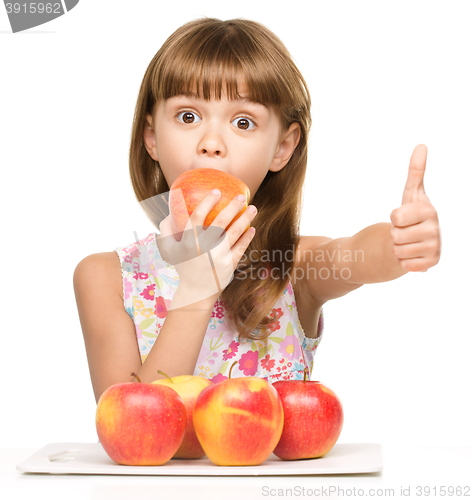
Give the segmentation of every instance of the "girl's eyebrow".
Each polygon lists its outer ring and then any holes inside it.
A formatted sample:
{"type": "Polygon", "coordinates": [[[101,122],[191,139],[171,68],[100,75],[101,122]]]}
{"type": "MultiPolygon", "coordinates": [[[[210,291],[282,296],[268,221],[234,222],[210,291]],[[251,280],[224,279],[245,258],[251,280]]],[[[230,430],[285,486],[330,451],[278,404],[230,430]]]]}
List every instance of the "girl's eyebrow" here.
{"type": "MultiPolygon", "coordinates": [[[[232,101],[240,103],[246,103],[259,105],[264,106],[267,110],[269,109],[267,105],[262,102],[253,100],[248,97],[248,96],[243,94],[238,97],[234,99],[232,99],[232,101]]],[[[197,94],[194,92],[185,92],[187,93],[182,93],[175,96],[173,97],[179,97],[179,96],[192,98],[193,99],[198,100],[197,94]]]]}
{"type": "Polygon", "coordinates": [[[244,96],[240,96],[236,101],[244,103],[248,103],[253,104],[264,106],[267,110],[268,108],[268,106],[262,102],[253,100],[248,97],[243,95],[244,96]]]}

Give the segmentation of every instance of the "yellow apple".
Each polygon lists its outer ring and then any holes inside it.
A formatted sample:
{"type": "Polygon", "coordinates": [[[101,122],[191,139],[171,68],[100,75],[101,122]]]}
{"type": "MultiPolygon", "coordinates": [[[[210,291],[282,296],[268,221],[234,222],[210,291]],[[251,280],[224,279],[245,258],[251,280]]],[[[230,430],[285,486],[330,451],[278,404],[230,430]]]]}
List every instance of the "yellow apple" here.
{"type": "Polygon", "coordinates": [[[213,384],[210,380],[199,376],[182,375],[166,379],[160,379],[151,383],[167,386],[176,391],[183,401],[187,414],[187,423],[183,440],[180,446],[172,458],[198,459],[206,455],[196,435],[193,422],[193,412],[196,399],[202,390],[213,384]]]}

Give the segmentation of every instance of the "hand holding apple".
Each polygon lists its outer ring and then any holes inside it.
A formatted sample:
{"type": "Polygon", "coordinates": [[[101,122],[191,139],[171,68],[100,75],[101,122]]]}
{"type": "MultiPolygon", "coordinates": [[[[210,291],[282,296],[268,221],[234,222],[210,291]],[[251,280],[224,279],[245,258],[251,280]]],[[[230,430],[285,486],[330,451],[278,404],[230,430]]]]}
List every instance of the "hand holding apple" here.
{"type": "Polygon", "coordinates": [[[194,409],[193,418],[196,433],[199,441],[208,458],[216,465],[228,466],[259,465],[269,457],[278,442],[282,432],[284,414],[281,401],[276,390],[266,380],[256,377],[242,377],[231,379],[231,367],[228,379],[209,386],[201,392],[196,401],[194,409]]]}
{"type": "Polygon", "coordinates": [[[98,402],[96,413],[96,429],[101,444],[106,452],[116,463],[124,465],[156,466],[164,464],[172,458],[183,440],[187,421],[187,414],[185,406],[177,392],[164,385],[158,385],[128,382],[113,385],[104,391],[98,402]]]}
{"type": "Polygon", "coordinates": [[[284,411],[284,425],[281,437],[273,452],[277,456],[284,460],[292,460],[316,458],[324,456],[333,448],[341,433],[344,419],[341,402],[334,392],[324,385],[317,381],[306,381],[307,370],[305,370],[304,380],[274,381],[273,386],[277,391],[281,399],[284,411]]]}
{"type": "Polygon", "coordinates": [[[168,386],[177,392],[182,399],[186,408],[187,416],[187,423],[184,437],[180,446],[172,458],[197,459],[203,457],[205,453],[199,442],[195,432],[193,421],[193,412],[196,399],[202,390],[213,384],[210,380],[199,376],[183,375],[170,378],[158,369],[158,373],[165,375],[168,379],[160,379],[151,383],[168,386]]]}
{"type": "Polygon", "coordinates": [[[160,234],[157,239],[158,248],[163,259],[168,263],[174,266],[179,276],[179,287],[171,305],[172,309],[209,299],[214,301],[232,280],[234,271],[255,234],[248,229],[256,214],[250,207],[246,209],[249,192],[248,188],[236,178],[215,169],[196,169],[185,173],[178,177],[171,188],[169,201],[170,213],[160,224],[160,234]],[[188,224],[183,232],[176,233],[175,224],[181,231],[184,206],[188,224]],[[189,197],[189,219],[186,205],[181,196],[180,201],[176,192],[189,197]],[[194,197],[187,193],[199,192],[198,204],[193,209],[194,197]],[[216,186],[222,192],[218,195],[213,194],[211,188],[216,186]],[[223,207],[215,218],[213,214],[219,206],[223,207]],[[235,198],[238,194],[243,194],[243,201],[235,198]],[[186,181],[180,185],[181,176],[186,181]],[[175,185],[180,186],[179,190],[175,190],[175,185]],[[203,228],[211,221],[210,227],[203,228]],[[191,183],[194,178],[196,185],[191,183]]]}
{"type": "Polygon", "coordinates": [[[186,171],[177,178],[172,185],[169,195],[169,205],[174,234],[182,232],[186,227],[189,219],[195,209],[203,200],[207,194],[215,188],[220,190],[221,194],[217,203],[206,216],[202,225],[204,227],[209,227],[217,216],[237,195],[241,194],[245,195],[246,199],[244,205],[236,215],[226,227],[227,229],[241,216],[248,205],[250,197],[249,189],[246,184],[234,176],[223,171],[210,168],[198,168],[186,171]]]}

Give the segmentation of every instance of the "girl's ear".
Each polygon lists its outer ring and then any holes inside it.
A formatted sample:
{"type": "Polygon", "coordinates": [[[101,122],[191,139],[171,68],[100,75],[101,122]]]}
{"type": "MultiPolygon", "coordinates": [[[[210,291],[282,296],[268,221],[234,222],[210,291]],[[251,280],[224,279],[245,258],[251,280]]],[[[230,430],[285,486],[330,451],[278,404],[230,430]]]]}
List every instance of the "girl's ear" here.
{"type": "Polygon", "coordinates": [[[294,122],[289,127],[281,136],[278,148],[272,162],[271,166],[268,170],[276,172],[279,171],[287,164],[291,157],[299,142],[301,134],[301,128],[299,122],[294,122]]]}
{"type": "Polygon", "coordinates": [[[158,161],[155,134],[154,130],[152,126],[152,117],[148,114],[146,117],[146,121],[144,126],[143,137],[144,146],[153,160],[158,161]]]}

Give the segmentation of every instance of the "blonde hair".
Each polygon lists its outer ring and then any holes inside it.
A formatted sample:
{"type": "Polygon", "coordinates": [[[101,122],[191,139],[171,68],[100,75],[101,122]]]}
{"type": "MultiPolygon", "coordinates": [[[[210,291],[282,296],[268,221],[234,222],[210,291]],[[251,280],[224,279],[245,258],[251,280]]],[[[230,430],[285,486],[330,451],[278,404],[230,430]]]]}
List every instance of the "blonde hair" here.
{"type": "MultiPolygon", "coordinates": [[[[298,122],[301,128],[301,138],[291,158],[285,167],[277,172],[268,172],[252,201],[258,209],[258,214],[253,223],[256,233],[237,268],[233,279],[219,296],[229,313],[229,320],[239,333],[239,339],[248,338],[255,340],[265,339],[271,332],[270,327],[278,319],[270,314],[273,305],[282,294],[288,282],[288,275],[293,269],[293,264],[286,257],[288,250],[294,256],[300,239],[299,229],[302,201],[302,192],[307,164],[307,141],[311,122],[310,111],[311,101],[306,83],[285,46],[269,29],[257,22],[242,19],[224,20],[203,18],[189,22],[178,29],[165,41],[148,66],[139,91],[133,123],[129,157],[130,176],[135,194],[139,202],[169,191],[169,187],[160,167],[149,155],[143,143],[143,134],[147,114],[153,115],[158,101],[196,90],[198,97],[220,99],[224,90],[230,100],[239,96],[237,84],[243,77],[250,99],[271,106],[278,111],[283,129],[287,130],[291,123],[298,122]],[[269,265],[261,260],[244,264],[250,254],[275,256],[269,265]],[[273,279],[266,277],[269,270],[273,279]]],[[[156,208],[154,218],[156,226],[168,215],[168,211],[156,208]]]]}

